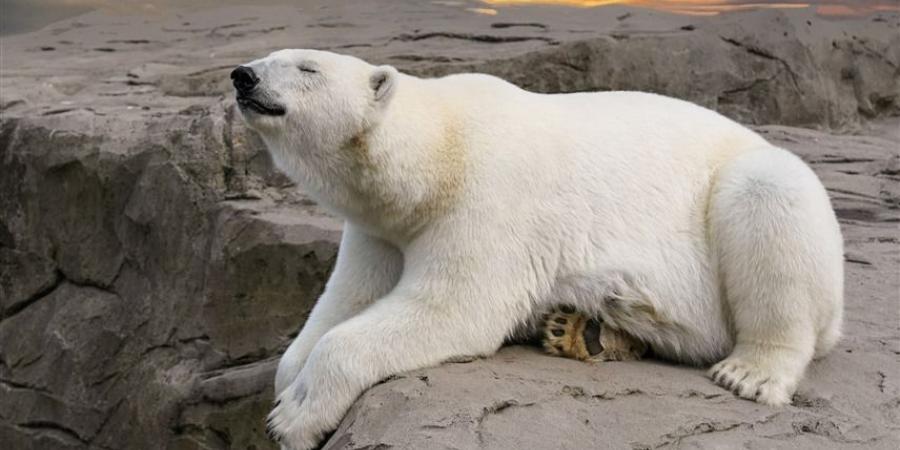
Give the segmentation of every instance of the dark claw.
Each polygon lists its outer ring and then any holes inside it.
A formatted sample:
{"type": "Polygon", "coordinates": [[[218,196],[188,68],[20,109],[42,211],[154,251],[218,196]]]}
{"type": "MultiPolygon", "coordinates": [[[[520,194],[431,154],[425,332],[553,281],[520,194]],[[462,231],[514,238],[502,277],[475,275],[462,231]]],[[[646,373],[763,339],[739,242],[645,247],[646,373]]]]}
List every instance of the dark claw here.
{"type": "Polygon", "coordinates": [[[569,305],[561,305],[559,308],[563,313],[568,314],[572,314],[575,312],[575,308],[573,306],[569,305]]]}
{"type": "Polygon", "coordinates": [[[716,383],[721,385],[724,380],[724,372],[721,371],[714,374],[714,380],[716,383]]]}
{"type": "Polygon", "coordinates": [[[553,331],[552,329],[552,334],[557,337],[560,337],[564,335],[565,333],[565,331],[560,329],[554,329],[553,331]]]}
{"type": "Polygon", "coordinates": [[[736,394],[740,393],[739,392],[740,384],[741,383],[748,378],[750,374],[746,373],[741,379],[735,382],[732,391],[736,394]]]}
{"type": "Polygon", "coordinates": [[[566,319],[562,317],[559,317],[553,320],[559,324],[563,325],[567,324],[567,319],[566,319]]]}
{"type": "Polygon", "coordinates": [[[278,442],[279,438],[276,434],[271,419],[270,419],[268,420],[267,421],[266,430],[266,434],[270,440],[278,442]]]}

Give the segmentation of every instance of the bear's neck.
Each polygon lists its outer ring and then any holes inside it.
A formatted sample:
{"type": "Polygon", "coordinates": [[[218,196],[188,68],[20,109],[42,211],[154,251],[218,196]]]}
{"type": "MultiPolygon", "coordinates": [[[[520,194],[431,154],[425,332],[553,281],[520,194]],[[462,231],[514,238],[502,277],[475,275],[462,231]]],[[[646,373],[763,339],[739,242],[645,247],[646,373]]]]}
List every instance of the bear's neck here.
{"type": "Polygon", "coordinates": [[[457,115],[425,85],[427,81],[405,76],[399,83],[389,106],[378,125],[347,140],[336,151],[341,160],[341,164],[321,164],[306,171],[310,175],[302,183],[318,201],[351,222],[373,234],[403,247],[438,217],[447,213],[458,200],[465,168],[465,156],[462,127],[457,115]]]}

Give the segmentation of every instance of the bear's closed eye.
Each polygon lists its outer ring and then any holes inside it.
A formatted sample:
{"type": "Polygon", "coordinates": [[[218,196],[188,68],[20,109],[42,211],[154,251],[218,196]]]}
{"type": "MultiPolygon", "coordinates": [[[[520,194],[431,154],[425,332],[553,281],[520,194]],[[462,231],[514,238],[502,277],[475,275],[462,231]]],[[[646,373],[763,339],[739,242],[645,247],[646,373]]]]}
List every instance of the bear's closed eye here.
{"type": "Polygon", "coordinates": [[[312,73],[318,73],[318,70],[316,70],[307,66],[297,66],[297,67],[301,72],[312,73]]]}

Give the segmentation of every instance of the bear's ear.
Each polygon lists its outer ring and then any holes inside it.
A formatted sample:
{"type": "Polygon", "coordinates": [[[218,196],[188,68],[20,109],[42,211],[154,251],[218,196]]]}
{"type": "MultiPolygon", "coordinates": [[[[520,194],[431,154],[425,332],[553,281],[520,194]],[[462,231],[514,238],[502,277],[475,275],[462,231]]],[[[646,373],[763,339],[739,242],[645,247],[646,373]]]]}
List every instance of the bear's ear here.
{"type": "Polygon", "coordinates": [[[372,90],[375,101],[379,103],[385,102],[389,99],[393,92],[397,77],[397,73],[396,69],[390,66],[378,66],[370,76],[369,81],[370,87],[372,90]]]}

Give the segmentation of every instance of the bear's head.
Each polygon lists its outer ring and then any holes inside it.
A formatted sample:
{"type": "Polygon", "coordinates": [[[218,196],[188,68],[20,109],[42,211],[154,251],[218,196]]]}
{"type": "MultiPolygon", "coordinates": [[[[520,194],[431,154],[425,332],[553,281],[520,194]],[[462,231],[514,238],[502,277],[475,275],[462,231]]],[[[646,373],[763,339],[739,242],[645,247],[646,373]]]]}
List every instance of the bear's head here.
{"type": "Polygon", "coordinates": [[[238,105],[249,126],[259,132],[272,151],[278,165],[295,166],[295,159],[313,159],[326,158],[340,147],[378,124],[391,99],[399,74],[391,66],[373,66],[357,58],[323,51],[289,49],[274,52],[265,57],[237,67],[231,74],[238,105]]]}

